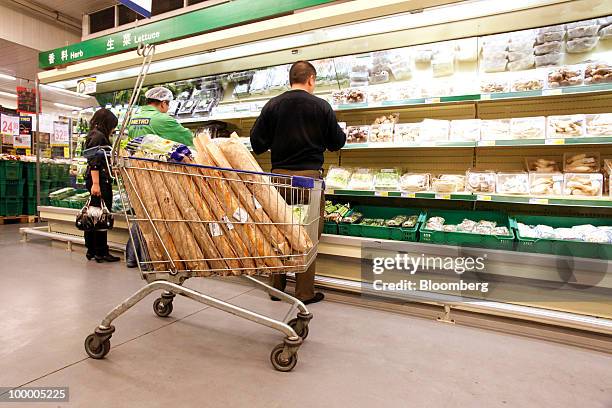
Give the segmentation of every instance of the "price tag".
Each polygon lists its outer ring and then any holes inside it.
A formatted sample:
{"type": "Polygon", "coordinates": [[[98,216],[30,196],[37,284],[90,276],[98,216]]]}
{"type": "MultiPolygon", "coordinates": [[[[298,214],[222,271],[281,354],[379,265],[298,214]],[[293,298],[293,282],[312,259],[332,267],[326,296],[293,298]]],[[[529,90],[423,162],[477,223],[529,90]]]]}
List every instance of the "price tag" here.
{"type": "Polygon", "coordinates": [[[380,197],[388,197],[388,192],[386,191],[375,191],[375,196],[380,197]]]}
{"type": "Polygon", "coordinates": [[[556,89],[551,89],[543,90],[542,93],[543,96],[547,96],[562,95],[562,89],[558,88],[556,89]]]}
{"type": "Polygon", "coordinates": [[[3,137],[3,143],[8,144],[13,144],[13,137],[19,135],[19,116],[0,115],[0,132],[3,137]]]}
{"type": "Polygon", "coordinates": [[[546,205],[549,203],[549,200],[545,198],[530,198],[529,200],[529,204],[533,204],[546,205]]]}
{"type": "Polygon", "coordinates": [[[545,142],[546,145],[564,145],[565,143],[565,139],[546,139],[545,142]]]}
{"type": "Polygon", "coordinates": [[[324,193],[327,195],[333,195],[335,194],[335,190],[326,189],[324,193]]]}
{"type": "Polygon", "coordinates": [[[481,94],[481,95],[480,99],[483,100],[491,100],[491,94],[481,94]]]}
{"type": "Polygon", "coordinates": [[[477,195],[477,200],[480,201],[490,201],[492,200],[492,196],[490,195],[477,195]]]}
{"type": "Polygon", "coordinates": [[[416,198],[416,193],[402,192],[401,195],[401,197],[406,198],[416,198]]]}
{"type": "Polygon", "coordinates": [[[53,132],[51,135],[50,145],[55,146],[67,146],[69,143],[69,139],[70,135],[69,130],[69,124],[61,122],[54,122],[53,127],[53,132]]]}
{"type": "Polygon", "coordinates": [[[68,147],[64,147],[64,156],[65,158],[69,158],[70,156],[70,148],[68,147]]]}
{"type": "Polygon", "coordinates": [[[495,141],[493,140],[486,140],[484,141],[480,141],[478,142],[478,146],[495,146],[495,141]]]}
{"type": "Polygon", "coordinates": [[[426,104],[440,103],[440,97],[436,97],[432,98],[426,98],[425,101],[426,104]]]}
{"type": "Polygon", "coordinates": [[[436,195],[435,193],[435,198],[438,199],[450,200],[451,198],[451,194],[441,194],[437,193],[436,195]]]}

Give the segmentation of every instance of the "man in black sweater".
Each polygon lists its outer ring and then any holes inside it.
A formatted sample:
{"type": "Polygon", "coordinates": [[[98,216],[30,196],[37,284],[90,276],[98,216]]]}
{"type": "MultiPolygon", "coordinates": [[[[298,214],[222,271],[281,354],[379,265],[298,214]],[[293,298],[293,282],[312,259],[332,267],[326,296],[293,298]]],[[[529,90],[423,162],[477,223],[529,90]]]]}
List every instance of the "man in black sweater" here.
{"type": "MultiPolygon", "coordinates": [[[[336,116],[329,103],[313,95],[315,87],[316,71],[312,64],[306,61],[298,61],[292,65],[289,74],[291,90],[271,99],[263,108],[249,135],[254,154],[261,154],[271,149],[272,173],[321,178],[325,150],[336,151],[342,148],[346,141],[346,136],[338,124],[336,116]]],[[[314,292],[315,260],[306,272],[296,274],[296,297],[307,304],[319,302],[325,297],[321,292],[314,292]]],[[[285,291],[286,279],[284,274],[273,275],[272,284],[275,288],[285,291]]],[[[325,201],[322,193],[319,237],[322,231],[324,203],[325,201]]]]}

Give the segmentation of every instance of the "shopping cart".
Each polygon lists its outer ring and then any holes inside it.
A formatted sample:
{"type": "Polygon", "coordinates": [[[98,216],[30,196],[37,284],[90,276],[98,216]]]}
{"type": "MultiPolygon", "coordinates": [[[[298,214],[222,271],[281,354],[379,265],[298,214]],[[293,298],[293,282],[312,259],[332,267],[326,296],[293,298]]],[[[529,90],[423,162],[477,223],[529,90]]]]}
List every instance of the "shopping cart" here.
{"type": "Polygon", "coordinates": [[[270,358],[274,367],[281,371],[290,371],[297,362],[297,350],[309,333],[308,325],[312,315],[301,301],[256,279],[255,275],[265,276],[276,273],[300,273],[306,270],[314,260],[317,253],[321,198],[323,192],[322,181],[309,178],[243,171],[218,167],[171,163],[148,159],[130,157],[118,159],[113,168],[122,197],[126,195],[129,202],[123,203],[132,241],[138,240],[144,250],[137,256],[140,273],[147,284],[112,310],[85,341],[86,352],[93,358],[103,358],[110,350],[110,339],[115,329],[110,323],[152,292],[158,290],[165,291],[153,303],[154,312],[162,318],[172,314],[174,297],[178,294],[282,332],[285,336],[284,342],[273,348],[270,358]],[[276,297],[292,305],[283,321],[279,321],[182,286],[189,277],[237,276],[276,297]],[[289,222],[279,223],[271,220],[259,201],[271,203],[275,199],[279,208],[287,204],[290,210],[289,222]]]}

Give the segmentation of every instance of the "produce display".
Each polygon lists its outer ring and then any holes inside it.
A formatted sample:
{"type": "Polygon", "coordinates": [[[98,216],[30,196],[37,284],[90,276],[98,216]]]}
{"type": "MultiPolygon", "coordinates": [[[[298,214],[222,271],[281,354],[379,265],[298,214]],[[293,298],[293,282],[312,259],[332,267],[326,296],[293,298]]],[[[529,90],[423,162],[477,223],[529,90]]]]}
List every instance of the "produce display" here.
{"type": "Polygon", "coordinates": [[[483,235],[512,236],[508,228],[504,226],[498,227],[496,222],[484,220],[476,221],[465,219],[458,225],[450,224],[446,224],[446,220],[442,217],[430,217],[426,222],[425,229],[434,231],[459,232],[483,235]]]}
{"type": "Polygon", "coordinates": [[[502,194],[528,194],[530,186],[528,173],[522,172],[517,172],[515,173],[498,173],[496,181],[496,192],[502,194]]]}
{"type": "Polygon", "coordinates": [[[466,190],[466,177],[463,175],[448,174],[444,174],[432,179],[431,183],[431,187],[432,191],[439,193],[449,193],[462,192],[466,190]]]}
{"type": "Polygon", "coordinates": [[[339,223],[345,216],[350,210],[350,206],[347,204],[334,204],[330,201],[328,199],[325,203],[324,214],[324,220],[328,222],[332,222],[339,223]]]}
{"type": "Polygon", "coordinates": [[[583,82],[583,72],[581,67],[563,67],[559,68],[556,68],[550,71],[548,75],[548,87],[553,88],[581,85],[583,82]]]}
{"type": "Polygon", "coordinates": [[[612,226],[594,226],[589,224],[572,226],[571,228],[556,228],[546,225],[527,225],[519,222],[517,224],[519,236],[526,238],[549,239],[575,241],[597,243],[612,244],[612,226]]]}
{"type": "Polygon", "coordinates": [[[385,221],[385,225],[389,227],[396,227],[413,228],[416,224],[418,220],[418,216],[415,215],[411,216],[399,215],[391,219],[385,221]]]}
{"type": "Polygon", "coordinates": [[[348,215],[343,217],[341,221],[341,223],[350,224],[355,224],[360,222],[363,218],[363,214],[359,212],[355,211],[353,211],[348,215]]]}
{"type": "Polygon", "coordinates": [[[375,174],[374,183],[375,190],[392,191],[397,191],[399,183],[400,178],[397,169],[381,169],[375,174]]]}
{"type": "Polygon", "coordinates": [[[612,136],[612,114],[597,114],[593,115],[586,115],[586,133],[590,136],[612,136]]]}
{"type": "Polygon", "coordinates": [[[555,172],[559,172],[561,169],[560,162],[553,160],[546,159],[542,158],[526,158],[527,167],[528,171],[533,172],[546,173],[555,172]]]}
{"type": "Polygon", "coordinates": [[[512,118],[510,122],[510,139],[544,139],[546,136],[546,117],[526,117],[524,118],[512,118]]]}
{"type": "Polygon", "coordinates": [[[480,87],[480,93],[490,93],[509,92],[510,90],[508,79],[503,77],[504,76],[500,76],[494,79],[487,79],[482,81],[480,87]]]}
{"type": "Polygon", "coordinates": [[[567,173],[587,173],[596,172],[600,170],[600,155],[596,152],[591,153],[587,153],[575,154],[566,153],[564,156],[564,166],[563,170],[567,173]]]}
{"type": "Polygon", "coordinates": [[[401,191],[410,192],[428,191],[430,188],[430,174],[426,173],[406,173],[401,176],[399,183],[399,187],[401,191]]]}
{"type": "Polygon", "coordinates": [[[580,137],[584,135],[585,115],[565,115],[563,116],[548,116],[548,127],[547,138],[565,138],[580,137]]]}
{"type": "Polygon", "coordinates": [[[450,130],[450,121],[444,120],[424,119],[421,123],[421,125],[419,137],[421,141],[431,142],[444,141],[448,141],[450,130]]]}
{"type": "Polygon", "coordinates": [[[348,186],[349,190],[373,190],[374,184],[374,176],[373,172],[369,169],[365,168],[358,168],[353,171],[348,186]]]}
{"type": "Polygon", "coordinates": [[[585,70],[585,74],[584,83],[587,85],[603,83],[612,82],[612,65],[602,62],[598,63],[588,64],[585,70]]]}
{"type": "Polygon", "coordinates": [[[466,119],[464,120],[455,120],[451,121],[450,130],[450,141],[479,141],[481,132],[481,119],[466,119]]]}
{"type": "Polygon", "coordinates": [[[393,114],[383,115],[381,116],[376,118],[372,124],[372,126],[383,125],[393,125],[399,122],[399,113],[391,113],[393,114]]]}
{"type": "Polygon", "coordinates": [[[375,124],[370,127],[369,134],[369,142],[374,143],[388,143],[393,142],[394,134],[394,127],[393,123],[387,123],[385,124],[375,124]]]}
{"type": "Polygon", "coordinates": [[[529,77],[525,77],[525,75],[521,75],[515,79],[512,83],[511,90],[513,92],[520,92],[540,90],[544,89],[545,85],[545,82],[544,78],[529,77]]]}
{"type": "Polygon", "coordinates": [[[351,175],[351,170],[339,167],[332,166],[329,170],[325,182],[326,188],[331,189],[347,189],[351,175]]]}
{"type": "Polygon", "coordinates": [[[367,143],[370,131],[370,126],[348,126],[346,131],[347,137],[346,143],[352,144],[357,143],[367,143]]]}
{"type": "Polygon", "coordinates": [[[562,195],[563,191],[563,173],[545,173],[529,173],[529,192],[533,195],[562,195]]]}
{"type": "Polygon", "coordinates": [[[420,123],[403,123],[399,124],[396,124],[394,128],[394,143],[411,143],[415,142],[419,140],[420,129],[421,125],[420,123]]]}
{"type": "Polygon", "coordinates": [[[590,173],[586,174],[578,173],[565,173],[564,178],[564,194],[570,196],[602,196],[603,186],[603,175],[600,173],[590,173]]]}
{"type": "Polygon", "coordinates": [[[481,140],[506,140],[510,138],[510,119],[499,119],[495,120],[481,120],[481,140]]]}
{"type": "Polygon", "coordinates": [[[469,170],[467,173],[467,181],[466,186],[468,191],[476,193],[494,193],[496,190],[496,175],[494,171],[481,171],[469,170]]]}

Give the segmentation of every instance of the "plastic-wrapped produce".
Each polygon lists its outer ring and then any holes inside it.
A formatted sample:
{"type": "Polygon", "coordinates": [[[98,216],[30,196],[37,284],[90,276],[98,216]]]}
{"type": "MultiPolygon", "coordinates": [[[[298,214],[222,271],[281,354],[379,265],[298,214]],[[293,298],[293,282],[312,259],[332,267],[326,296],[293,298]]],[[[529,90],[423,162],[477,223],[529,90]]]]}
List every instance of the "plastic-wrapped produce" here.
{"type": "Polygon", "coordinates": [[[390,124],[394,124],[398,123],[399,119],[399,113],[390,113],[392,114],[384,115],[380,116],[376,118],[372,124],[373,126],[375,125],[390,124]]]}
{"type": "Polygon", "coordinates": [[[540,90],[544,89],[546,76],[546,73],[541,70],[534,70],[536,71],[515,74],[514,78],[511,84],[511,92],[522,92],[527,91],[540,90]]]}
{"type": "Polygon", "coordinates": [[[608,25],[608,26],[603,28],[599,31],[599,35],[601,40],[607,40],[612,38],[612,25],[608,25]]]}
{"type": "Polygon", "coordinates": [[[442,217],[432,217],[427,220],[426,225],[426,229],[431,230],[433,230],[442,231],[445,223],[445,219],[442,217]]]}
{"type": "Polygon", "coordinates": [[[393,141],[393,137],[394,125],[393,123],[388,123],[384,124],[378,124],[370,126],[369,139],[369,143],[389,143],[393,141]]]}
{"type": "Polygon", "coordinates": [[[366,143],[368,140],[370,130],[370,126],[349,126],[347,129],[347,139],[346,143],[349,144],[362,143],[366,143]]]}
{"type": "Polygon", "coordinates": [[[412,76],[412,70],[410,62],[410,55],[402,56],[396,54],[391,60],[389,67],[392,74],[395,80],[409,80],[412,76]]]}
{"type": "Polygon", "coordinates": [[[510,125],[510,135],[511,139],[544,139],[546,136],[546,117],[526,117],[524,118],[512,118],[510,125]]]}
{"type": "Polygon", "coordinates": [[[542,27],[537,30],[537,34],[539,35],[540,34],[556,32],[564,32],[566,27],[564,23],[560,25],[556,25],[552,26],[542,27]]]}
{"type": "Polygon", "coordinates": [[[572,115],[550,116],[548,118],[547,138],[551,139],[560,138],[571,138],[584,136],[585,116],[580,114],[578,115],[572,115]]]}
{"type": "Polygon", "coordinates": [[[334,166],[331,166],[325,179],[326,188],[331,189],[347,189],[348,185],[352,171],[351,169],[334,166]]]}
{"type": "Polygon", "coordinates": [[[494,120],[481,120],[481,140],[508,140],[510,137],[510,119],[498,119],[494,120]]]}
{"type": "Polygon", "coordinates": [[[600,26],[604,27],[612,24],[612,16],[605,16],[607,17],[602,17],[597,19],[597,22],[600,26]]]}
{"type": "Polygon", "coordinates": [[[532,55],[525,58],[514,61],[508,63],[507,67],[509,71],[521,71],[533,68],[535,63],[535,57],[532,55]]]}
{"type": "Polygon", "coordinates": [[[582,153],[578,154],[572,153],[564,153],[564,166],[563,171],[566,173],[588,173],[600,171],[600,152],[589,152],[587,153],[582,153]]]}
{"type": "Polygon", "coordinates": [[[454,71],[454,56],[451,52],[447,51],[440,51],[434,55],[431,63],[432,65],[432,72],[434,77],[440,77],[453,75],[454,71]]]}
{"type": "Polygon", "coordinates": [[[387,86],[370,86],[368,89],[368,100],[370,103],[374,103],[386,101],[391,100],[392,94],[392,89],[387,86]]]}
{"type": "Polygon", "coordinates": [[[529,194],[529,177],[528,173],[524,172],[512,172],[510,173],[497,173],[496,188],[497,193],[504,194],[529,194]]]}
{"type": "Polygon", "coordinates": [[[397,169],[382,169],[375,173],[374,184],[375,190],[392,191],[397,191],[399,185],[400,177],[397,169]]]}
{"type": "Polygon", "coordinates": [[[450,132],[450,141],[455,141],[459,142],[464,141],[480,141],[481,123],[481,119],[467,119],[465,120],[455,120],[451,121],[450,132]]]}
{"type": "Polygon", "coordinates": [[[591,37],[596,36],[600,28],[599,24],[593,24],[591,25],[581,26],[567,29],[567,35],[568,41],[576,38],[587,37],[591,37]]]}
{"type": "Polygon", "coordinates": [[[551,42],[562,42],[565,36],[565,31],[550,31],[552,32],[548,32],[542,33],[537,35],[536,40],[538,44],[543,44],[551,42]]]}
{"type": "Polygon", "coordinates": [[[612,114],[608,113],[606,114],[598,114],[586,115],[586,132],[588,136],[612,136],[612,114]]]}
{"type": "Polygon", "coordinates": [[[557,172],[561,171],[561,160],[554,160],[543,158],[525,157],[526,167],[529,172],[550,173],[557,172]]]}
{"type": "Polygon", "coordinates": [[[431,97],[437,97],[451,95],[453,94],[453,85],[450,81],[440,80],[437,80],[425,83],[424,83],[421,89],[421,96],[426,98],[431,97]]]}
{"type": "Polygon", "coordinates": [[[374,184],[374,176],[371,170],[366,168],[359,168],[354,170],[351,176],[348,186],[350,190],[373,190],[374,184]]]}
{"type": "Polygon", "coordinates": [[[415,52],[415,62],[421,64],[430,64],[433,57],[433,53],[432,49],[424,48],[418,48],[415,52]]]}
{"type": "Polygon", "coordinates": [[[363,103],[367,101],[367,93],[364,89],[356,88],[350,88],[345,90],[345,103],[349,104],[354,103],[363,103]]]}
{"type": "Polygon", "coordinates": [[[494,193],[496,190],[496,175],[494,171],[484,171],[468,170],[466,174],[466,184],[467,190],[471,192],[482,193],[494,193]]]}
{"type": "Polygon", "coordinates": [[[444,120],[425,119],[421,124],[421,127],[419,137],[420,141],[431,142],[448,141],[450,129],[450,121],[444,120]]]}
{"type": "Polygon", "coordinates": [[[488,73],[501,72],[505,71],[508,63],[507,57],[503,57],[493,58],[485,58],[482,62],[482,70],[488,73]]]}
{"type": "Polygon", "coordinates": [[[587,65],[585,71],[584,83],[587,85],[593,84],[604,83],[612,82],[612,65],[602,62],[592,63],[587,65]]]}
{"type": "Polygon", "coordinates": [[[566,53],[582,53],[590,51],[596,47],[599,41],[598,35],[593,37],[586,37],[576,38],[572,40],[568,40],[566,44],[566,53]]]}
{"type": "Polygon", "coordinates": [[[534,172],[529,174],[529,192],[533,195],[561,195],[563,191],[563,173],[536,173],[534,172]]]}
{"type": "Polygon", "coordinates": [[[534,49],[534,53],[537,55],[542,55],[554,53],[560,53],[562,48],[562,42],[560,41],[553,41],[549,42],[546,42],[535,46],[534,49]]]}
{"type": "Polygon", "coordinates": [[[564,195],[573,196],[602,196],[603,179],[603,175],[599,173],[581,174],[571,173],[566,173],[564,176],[564,195]]]}
{"type": "Polygon", "coordinates": [[[350,87],[358,87],[367,86],[369,83],[369,68],[365,65],[361,64],[357,64],[352,67],[349,75],[350,87]]]}
{"type": "Polygon", "coordinates": [[[509,83],[508,79],[506,75],[493,75],[489,76],[486,76],[481,79],[480,88],[480,93],[492,93],[509,92],[509,83]]]}
{"type": "Polygon", "coordinates": [[[426,173],[406,173],[401,176],[399,184],[401,191],[409,192],[413,192],[428,191],[430,188],[430,174],[426,173]]]}
{"type": "Polygon", "coordinates": [[[265,93],[268,88],[270,77],[270,71],[267,69],[263,69],[256,71],[252,78],[251,83],[249,89],[249,93],[253,95],[265,93]]]}
{"type": "Polygon", "coordinates": [[[447,174],[443,174],[438,177],[431,180],[431,188],[434,192],[443,193],[448,193],[461,192],[465,191],[466,178],[465,175],[447,174]]]}
{"type": "Polygon", "coordinates": [[[395,124],[394,131],[394,143],[413,143],[419,141],[419,136],[421,124],[420,122],[416,123],[409,123],[395,124]]]}
{"type": "Polygon", "coordinates": [[[531,49],[525,50],[512,51],[508,52],[508,60],[511,62],[522,60],[528,58],[533,58],[534,51],[532,47],[531,49]]]}
{"type": "Polygon", "coordinates": [[[548,87],[553,88],[581,85],[583,82],[583,72],[582,67],[578,66],[566,67],[562,67],[553,69],[549,72],[548,77],[548,87]]]}
{"type": "Polygon", "coordinates": [[[548,54],[535,56],[535,63],[536,67],[542,67],[553,66],[557,65],[561,62],[562,56],[564,54],[558,53],[552,53],[548,54]]]}
{"type": "Polygon", "coordinates": [[[464,62],[472,62],[477,61],[478,51],[478,41],[474,38],[466,38],[468,39],[457,40],[456,45],[456,57],[457,61],[464,62]]]}

